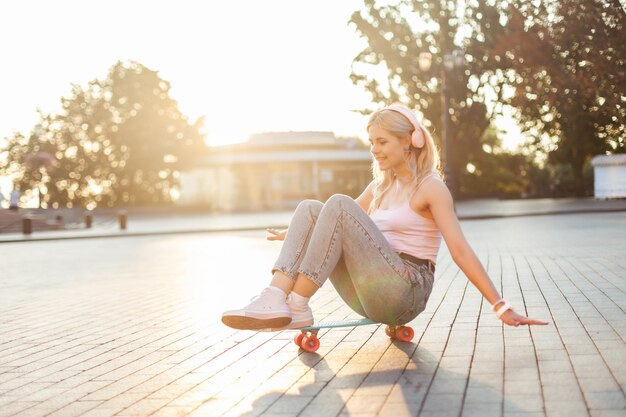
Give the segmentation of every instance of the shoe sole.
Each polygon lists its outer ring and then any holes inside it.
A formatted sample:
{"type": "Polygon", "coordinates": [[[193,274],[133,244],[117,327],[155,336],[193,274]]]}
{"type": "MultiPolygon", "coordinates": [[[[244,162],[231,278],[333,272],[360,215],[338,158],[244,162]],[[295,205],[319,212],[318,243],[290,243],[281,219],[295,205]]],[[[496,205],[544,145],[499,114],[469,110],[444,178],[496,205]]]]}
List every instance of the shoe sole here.
{"type": "Polygon", "coordinates": [[[286,326],[293,320],[289,317],[284,317],[268,319],[261,319],[243,316],[223,316],[222,321],[226,326],[240,330],[255,330],[271,328],[277,328],[286,326]]]}
{"type": "Polygon", "coordinates": [[[275,332],[287,330],[298,330],[303,328],[304,327],[312,326],[314,323],[313,319],[309,321],[301,322],[295,324],[292,322],[285,326],[277,327],[273,327],[269,328],[259,329],[259,331],[268,332],[275,332]]]}

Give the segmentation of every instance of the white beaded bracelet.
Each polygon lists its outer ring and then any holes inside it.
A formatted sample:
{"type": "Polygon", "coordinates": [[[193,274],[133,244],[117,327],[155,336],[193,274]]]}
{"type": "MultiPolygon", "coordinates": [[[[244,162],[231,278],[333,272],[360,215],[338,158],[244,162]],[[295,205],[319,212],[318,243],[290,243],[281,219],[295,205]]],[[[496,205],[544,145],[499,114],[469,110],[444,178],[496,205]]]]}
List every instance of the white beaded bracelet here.
{"type": "Polygon", "coordinates": [[[496,311],[496,307],[498,304],[503,302],[506,303],[506,300],[502,299],[499,299],[493,303],[491,307],[491,311],[494,312],[496,311]]]}
{"type": "Polygon", "coordinates": [[[492,305],[491,310],[495,312],[497,317],[500,318],[507,310],[511,310],[512,309],[509,305],[505,299],[502,299],[498,300],[492,305]],[[496,310],[496,306],[501,303],[503,304],[496,310]]]}

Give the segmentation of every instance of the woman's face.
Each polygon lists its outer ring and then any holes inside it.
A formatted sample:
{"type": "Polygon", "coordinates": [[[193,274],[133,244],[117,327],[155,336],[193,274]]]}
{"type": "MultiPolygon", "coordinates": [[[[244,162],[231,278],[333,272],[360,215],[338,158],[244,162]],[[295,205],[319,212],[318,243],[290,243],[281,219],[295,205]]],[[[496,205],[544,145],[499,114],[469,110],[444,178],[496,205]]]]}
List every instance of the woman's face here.
{"type": "Polygon", "coordinates": [[[381,170],[395,169],[405,166],[404,148],[409,146],[408,141],[402,141],[390,132],[377,126],[371,126],[369,132],[370,151],[381,170]]]}

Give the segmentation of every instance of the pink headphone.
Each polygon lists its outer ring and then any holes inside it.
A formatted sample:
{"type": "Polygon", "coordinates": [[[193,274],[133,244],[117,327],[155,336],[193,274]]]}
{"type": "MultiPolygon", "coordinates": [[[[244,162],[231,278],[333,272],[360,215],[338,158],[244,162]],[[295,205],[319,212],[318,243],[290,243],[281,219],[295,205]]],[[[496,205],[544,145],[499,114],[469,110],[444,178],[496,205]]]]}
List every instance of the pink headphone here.
{"type": "Polygon", "coordinates": [[[425,145],[425,138],[423,130],[421,125],[415,116],[412,111],[405,107],[400,105],[391,105],[383,108],[382,110],[390,110],[395,111],[400,113],[408,119],[414,128],[411,139],[412,139],[412,144],[414,147],[421,148],[425,145]]]}

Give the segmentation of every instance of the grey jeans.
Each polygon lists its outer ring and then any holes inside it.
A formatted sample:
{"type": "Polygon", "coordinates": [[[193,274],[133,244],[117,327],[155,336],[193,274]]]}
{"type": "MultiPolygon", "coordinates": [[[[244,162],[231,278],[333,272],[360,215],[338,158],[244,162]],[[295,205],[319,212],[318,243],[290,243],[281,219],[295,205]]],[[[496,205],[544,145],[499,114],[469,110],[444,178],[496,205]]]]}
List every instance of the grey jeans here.
{"type": "Polygon", "coordinates": [[[423,311],[433,286],[434,276],[427,266],[416,264],[399,256],[370,217],[351,197],[336,193],[324,203],[316,200],[303,200],[296,209],[292,218],[279,256],[272,269],[272,274],[278,269],[295,280],[300,271],[320,286],[329,278],[339,295],[354,311],[363,316],[385,324],[403,324],[410,321],[423,311]]]}

